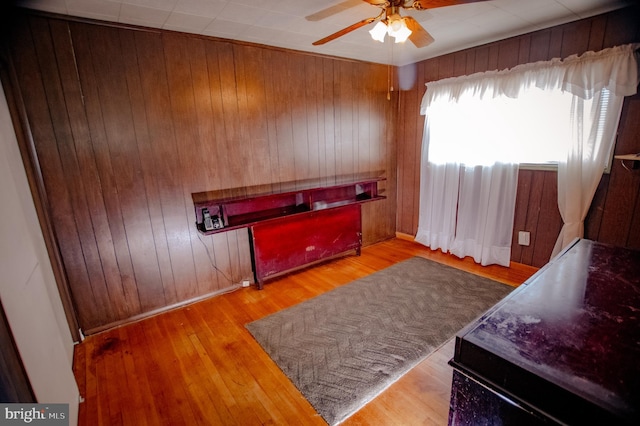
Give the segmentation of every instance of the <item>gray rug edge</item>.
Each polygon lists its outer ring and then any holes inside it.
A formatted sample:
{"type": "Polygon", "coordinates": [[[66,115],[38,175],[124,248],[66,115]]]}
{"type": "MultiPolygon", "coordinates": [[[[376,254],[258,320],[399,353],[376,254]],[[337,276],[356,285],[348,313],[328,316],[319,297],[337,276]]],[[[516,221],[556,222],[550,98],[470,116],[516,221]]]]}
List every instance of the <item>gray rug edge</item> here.
{"type": "Polygon", "coordinates": [[[397,376],[394,377],[378,389],[367,398],[360,401],[358,405],[348,412],[347,411],[341,419],[336,419],[335,423],[331,423],[332,426],[337,426],[359,411],[404,377],[406,375],[415,367],[424,361],[448,343],[455,335],[450,337],[422,357],[417,359],[412,362],[407,363],[402,371],[399,370],[397,376]]]}
{"type": "MultiPolygon", "coordinates": [[[[338,292],[348,286],[355,286],[367,285],[369,280],[376,275],[394,268],[402,267],[404,262],[420,262],[428,264],[436,264],[441,268],[445,269],[457,274],[461,273],[473,275],[476,280],[485,281],[504,286],[513,290],[509,285],[489,278],[485,277],[445,264],[419,256],[413,256],[356,279],[320,294],[304,300],[245,324],[246,328],[258,344],[271,360],[310,404],[322,419],[331,425],[338,425],[346,420],[380,395],[398,381],[416,366],[428,358],[454,338],[459,330],[455,332],[435,347],[421,356],[404,364],[402,368],[397,370],[393,376],[386,381],[371,389],[372,391],[367,397],[357,401],[340,415],[329,421],[309,399],[288,374],[274,358],[257,337],[252,328],[253,324],[277,315],[286,310],[304,305],[308,303],[313,303],[314,299],[322,297],[330,293],[338,292]]],[[[487,311],[483,311],[477,314],[476,318],[480,318],[487,311]]]]}

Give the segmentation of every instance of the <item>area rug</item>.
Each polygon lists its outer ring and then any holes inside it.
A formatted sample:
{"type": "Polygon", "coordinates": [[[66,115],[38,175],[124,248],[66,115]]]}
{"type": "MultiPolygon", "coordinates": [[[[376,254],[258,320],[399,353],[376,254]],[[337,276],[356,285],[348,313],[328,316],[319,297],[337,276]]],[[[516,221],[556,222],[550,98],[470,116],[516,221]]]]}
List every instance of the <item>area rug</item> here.
{"type": "Polygon", "coordinates": [[[329,425],[338,424],[371,400],[450,338],[458,331],[509,293],[512,287],[421,258],[414,257],[321,295],[246,325],[247,329],[329,425]]]}

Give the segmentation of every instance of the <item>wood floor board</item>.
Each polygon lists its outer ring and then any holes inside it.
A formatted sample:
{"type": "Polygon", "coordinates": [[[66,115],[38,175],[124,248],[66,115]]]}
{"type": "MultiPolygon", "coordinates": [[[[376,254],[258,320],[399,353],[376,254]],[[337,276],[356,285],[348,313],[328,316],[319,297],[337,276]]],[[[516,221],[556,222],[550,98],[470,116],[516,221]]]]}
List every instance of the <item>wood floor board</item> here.
{"type": "MultiPolygon", "coordinates": [[[[413,242],[398,238],[365,247],[360,256],[349,255],[283,276],[267,283],[261,292],[252,287],[221,295],[90,336],[75,348],[74,371],[80,391],[85,400],[80,406],[79,425],[259,425],[274,424],[324,425],[324,421],[246,330],[245,324],[286,308],[414,256],[420,256],[515,286],[523,282],[537,269],[514,263],[509,269],[497,266],[481,267],[469,259],[460,259],[434,251],[413,242]]],[[[454,342],[452,338],[376,398],[344,422],[345,426],[401,424],[441,425],[447,423],[452,370],[447,363],[453,354],[454,342]]]]}
{"type": "Polygon", "coordinates": [[[146,413],[158,413],[158,408],[154,399],[145,396],[152,394],[152,390],[149,385],[148,381],[143,379],[146,375],[146,370],[140,367],[140,360],[134,356],[134,346],[130,340],[130,336],[126,327],[119,328],[119,336],[124,345],[122,349],[122,359],[127,381],[127,387],[128,391],[126,397],[127,405],[132,405],[133,409],[131,413],[127,413],[130,417],[131,421],[125,421],[125,423],[136,423],[142,426],[155,426],[161,423],[159,417],[154,414],[150,415],[146,413]]]}

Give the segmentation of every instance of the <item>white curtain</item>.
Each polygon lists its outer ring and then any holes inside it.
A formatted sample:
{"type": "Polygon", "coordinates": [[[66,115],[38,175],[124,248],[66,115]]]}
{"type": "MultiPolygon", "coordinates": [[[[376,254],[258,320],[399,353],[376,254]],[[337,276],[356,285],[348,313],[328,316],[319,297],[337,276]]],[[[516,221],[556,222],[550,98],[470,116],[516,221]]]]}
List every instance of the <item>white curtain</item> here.
{"type": "Polygon", "coordinates": [[[581,84],[573,83],[571,87],[574,96],[571,112],[572,131],[566,156],[558,165],[558,205],[564,223],[553,250],[552,257],[556,255],[573,240],[584,236],[584,222],[601,178],[613,150],[624,97],[635,94],[638,86],[638,58],[637,46],[629,45],[595,53],[585,54],[583,59],[575,59],[571,67],[572,80],[581,84]]]}
{"type": "Polygon", "coordinates": [[[451,247],[450,252],[459,257],[472,256],[475,261],[483,265],[498,264],[509,267],[518,172],[518,165],[513,163],[496,163],[490,166],[481,165],[473,166],[463,166],[461,170],[458,203],[457,220],[454,239],[451,247]]]}
{"type": "Polygon", "coordinates": [[[434,143],[423,143],[423,166],[421,170],[421,189],[419,227],[415,240],[432,248],[450,252],[460,257],[472,256],[475,261],[484,265],[494,264],[509,265],[517,181],[518,163],[509,160],[512,156],[508,148],[510,135],[504,128],[493,124],[491,119],[503,112],[504,106],[500,102],[489,108],[483,107],[480,114],[470,92],[466,93],[467,103],[449,103],[445,97],[434,103],[425,121],[425,139],[434,143]],[[486,156],[486,143],[492,146],[501,145],[500,156],[486,156]],[[455,117],[459,122],[453,125],[448,122],[448,117],[455,117]]]}
{"type": "Polygon", "coordinates": [[[457,207],[461,165],[457,163],[439,164],[427,162],[421,169],[421,188],[419,214],[419,226],[415,240],[435,250],[439,248],[446,253],[450,250],[454,239],[457,220],[457,207]]]}
{"type": "MultiPolygon", "coordinates": [[[[426,115],[422,154],[421,185],[419,223],[416,240],[432,248],[451,252],[461,257],[469,255],[483,265],[493,263],[509,265],[517,173],[516,164],[522,161],[523,148],[513,142],[521,143],[535,130],[546,128],[554,130],[553,120],[572,123],[566,134],[552,134],[534,138],[531,151],[535,153],[538,143],[549,141],[559,149],[559,206],[565,223],[556,248],[560,248],[583,232],[583,221],[613,145],[623,97],[635,93],[638,85],[637,45],[627,45],[567,58],[522,65],[509,70],[487,72],[429,83],[421,107],[421,113],[426,115]],[[544,101],[562,111],[536,111],[549,114],[537,119],[519,120],[519,124],[513,126],[515,103],[532,96],[534,107],[541,96],[560,96],[562,101],[544,101]],[[450,124],[446,122],[447,117],[455,119],[450,124]]],[[[520,112],[527,118],[531,112],[520,112]]]]}

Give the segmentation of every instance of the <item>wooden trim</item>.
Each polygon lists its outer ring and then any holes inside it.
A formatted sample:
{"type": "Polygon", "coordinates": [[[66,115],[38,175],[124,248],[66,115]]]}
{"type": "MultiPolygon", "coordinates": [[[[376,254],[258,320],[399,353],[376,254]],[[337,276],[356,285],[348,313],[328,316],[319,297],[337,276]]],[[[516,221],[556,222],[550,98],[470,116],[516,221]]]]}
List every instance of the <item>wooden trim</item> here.
{"type": "Polygon", "coordinates": [[[126,319],[117,321],[97,327],[85,330],[86,335],[92,335],[98,333],[104,332],[110,329],[138,322],[149,318],[158,315],[177,309],[218,296],[236,291],[237,290],[243,288],[241,283],[223,289],[214,291],[207,294],[156,309],[136,315],[126,319]]]}
{"type": "Polygon", "coordinates": [[[396,232],[396,238],[408,241],[415,241],[415,237],[411,235],[404,233],[400,232],[396,232]]]}

